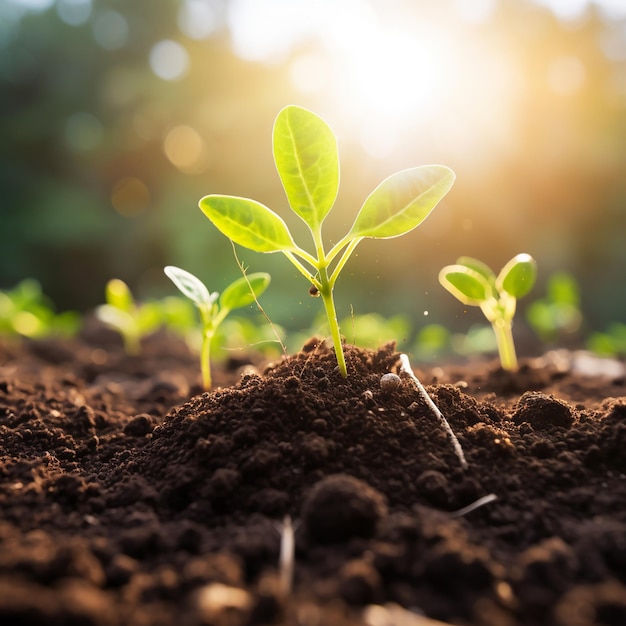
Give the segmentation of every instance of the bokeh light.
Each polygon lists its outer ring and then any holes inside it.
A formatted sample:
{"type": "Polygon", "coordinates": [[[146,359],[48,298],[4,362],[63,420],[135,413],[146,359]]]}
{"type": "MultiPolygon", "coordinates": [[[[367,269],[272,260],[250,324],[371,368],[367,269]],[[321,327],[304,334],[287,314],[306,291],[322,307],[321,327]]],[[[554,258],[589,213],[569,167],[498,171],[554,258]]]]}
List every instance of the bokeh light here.
{"type": "Polygon", "coordinates": [[[187,72],[189,61],[188,55],[185,49],[180,43],[170,40],[163,40],[156,44],[150,51],[150,66],[156,75],[165,80],[176,80],[181,78],[187,72]]]}
{"type": "Polygon", "coordinates": [[[110,197],[111,203],[115,210],[121,215],[125,217],[133,217],[141,213],[148,207],[150,200],[150,193],[145,183],[139,179],[134,177],[126,177],[116,182],[112,188],[110,197]]]}

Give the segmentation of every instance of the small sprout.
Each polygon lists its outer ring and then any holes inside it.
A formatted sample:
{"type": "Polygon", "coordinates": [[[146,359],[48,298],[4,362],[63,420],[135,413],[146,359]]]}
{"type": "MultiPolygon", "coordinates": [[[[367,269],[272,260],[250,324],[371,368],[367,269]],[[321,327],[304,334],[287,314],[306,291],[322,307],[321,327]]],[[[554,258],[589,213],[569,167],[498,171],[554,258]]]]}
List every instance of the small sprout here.
{"type": "Polygon", "coordinates": [[[626,324],[618,322],[613,322],[602,332],[596,331],[591,334],[587,341],[587,348],[599,356],[609,357],[626,356],[626,324]]]}
{"type": "Polygon", "coordinates": [[[122,337],[125,349],[128,354],[135,355],[139,354],[141,338],[155,331],[162,323],[162,315],[159,303],[153,302],[138,304],[134,299],[130,289],[126,283],[116,278],[109,280],[105,288],[105,304],[96,307],[96,316],[107,325],[119,332],[122,337]]]}
{"type": "Polygon", "coordinates": [[[202,376],[202,383],[205,390],[211,389],[212,384],[210,364],[211,343],[219,326],[233,309],[245,307],[253,303],[265,291],[270,281],[270,275],[266,273],[254,273],[237,279],[224,290],[221,295],[217,292],[210,292],[202,281],[190,272],[174,266],[165,266],[164,272],[184,296],[190,299],[199,310],[202,324],[201,370],[202,376]]]}
{"type": "Polygon", "coordinates": [[[380,388],[384,393],[391,394],[398,390],[401,386],[401,381],[400,377],[393,373],[387,373],[382,375],[380,381],[380,388]]]}
{"type": "Polygon", "coordinates": [[[518,365],[512,333],[512,326],[517,300],[527,294],[534,285],[536,278],[536,262],[529,254],[521,253],[512,258],[503,268],[497,276],[487,265],[478,260],[468,257],[462,257],[457,260],[456,264],[444,267],[439,274],[439,283],[464,304],[479,307],[492,326],[495,334],[502,368],[511,371],[517,371],[518,365]]]}
{"type": "Polygon", "coordinates": [[[78,313],[71,311],[56,313],[52,303],[44,294],[40,284],[36,279],[28,278],[23,280],[10,290],[0,291],[0,335],[18,335],[31,338],[40,338],[55,334],[70,336],[76,333],[80,324],[80,317],[78,313]]]}
{"type": "Polygon", "coordinates": [[[532,302],[526,310],[526,318],[529,324],[541,339],[545,342],[552,342],[566,335],[571,335],[579,331],[583,320],[583,316],[580,307],[580,289],[576,278],[567,272],[554,272],[547,280],[545,297],[532,302]]]}
{"type": "Polygon", "coordinates": [[[366,199],[348,233],[327,251],[324,247],[321,225],[335,203],[339,188],[339,162],[336,136],[325,121],[306,109],[292,105],[284,108],[277,116],[273,132],[273,151],[275,164],[291,208],[305,223],[311,232],[314,246],[313,255],[297,245],[284,221],[267,206],[247,198],[210,194],[199,201],[200,208],[216,227],[233,242],[257,252],[268,253],[281,252],[314,287],[311,295],[319,294],[322,298],[332,337],[339,370],[346,378],[347,369],[333,295],[334,287],[341,271],[359,243],[366,238],[393,238],[408,233],[421,224],[450,189],[456,175],[446,166],[430,165],[403,170],[385,179],[366,199]]]}

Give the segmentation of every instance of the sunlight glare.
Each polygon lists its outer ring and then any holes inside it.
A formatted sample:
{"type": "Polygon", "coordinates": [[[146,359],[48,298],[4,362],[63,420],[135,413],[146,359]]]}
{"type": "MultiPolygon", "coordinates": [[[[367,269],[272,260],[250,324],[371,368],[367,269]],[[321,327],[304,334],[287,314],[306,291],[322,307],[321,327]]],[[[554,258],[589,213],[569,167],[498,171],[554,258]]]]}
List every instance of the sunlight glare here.
{"type": "Polygon", "coordinates": [[[227,18],[232,38],[232,43],[235,53],[244,60],[252,61],[273,62],[282,60],[292,49],[296,43],[302,41],[310,32],[310,21],[307,16],[316,11],[315,6],[309,7],[301,0],[267,0],[261,3],[256,0],[230,0],[227,18]]]}
{"type": "Polygon", "coordinates": [[[478,24],[486,22],[492,15],[496,7],[496,0],[455,0],[456,11],[461,18],[466,22],[474,24],[478,24]]]}
{"type": "Polygon", "coordinates": [[[583,16],[589,5],[589,0],[539,0],[539,3],[550,9],[558,19],[568,21],[574,21],[583,16]]]}
{"type": "Polygon", "coordinates": [[[570,95],[575,93],[582,88],[586,79],[586,74],[584,66],[582,62],[578,57],[567,55],[555,59],[549,66],[547,80],[552,91],[560,95],[570,95]]]}

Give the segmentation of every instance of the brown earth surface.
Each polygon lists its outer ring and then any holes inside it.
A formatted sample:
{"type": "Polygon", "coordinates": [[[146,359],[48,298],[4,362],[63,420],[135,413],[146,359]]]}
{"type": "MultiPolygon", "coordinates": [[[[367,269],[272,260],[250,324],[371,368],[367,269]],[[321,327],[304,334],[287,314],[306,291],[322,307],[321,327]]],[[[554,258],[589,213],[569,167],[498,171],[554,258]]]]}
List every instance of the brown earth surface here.
{"type": "Polygon", "coordinates": [[[137,358],[124,355],[118,337],[92,329],[78,340],[2,341],[0,354],[0,625],[93,626],[243,626],[249,624],[411,626],[444,623],[472,626],[624,626],[626,622],[626,388],[623,364],[563,352],[522,360],[519,373],[504,373],[493,359],[414,369],[461,443],[469,466],[464,470],[444,429],[407,374],[399,372],[398,354],[390,344],[375,352],[346,346],[349,378],[339,376],[332,348],[313,339],[298,353],[269,364],[246,365],[245,357],[215,368],[216,390],[201,393],[197,360],[181,342],[161,335],[150,338],[137,358]],[[381,376],[390,371],[401,374],[398,388],[381,388],[381,376]],[[290,580],[289,519],[293,519],[295,548],[292,585],[290,580]],[[589,375],[589,364],[601,369],[589,375]]]}

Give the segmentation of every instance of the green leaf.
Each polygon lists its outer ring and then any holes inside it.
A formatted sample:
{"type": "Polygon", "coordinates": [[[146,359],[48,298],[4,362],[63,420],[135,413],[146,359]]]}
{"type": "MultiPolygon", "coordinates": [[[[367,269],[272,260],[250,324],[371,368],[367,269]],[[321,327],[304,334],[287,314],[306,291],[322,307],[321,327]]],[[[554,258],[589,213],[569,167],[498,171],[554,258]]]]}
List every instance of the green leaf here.
{"type": "Polygon", "coordinates": [[[107,304],[115,308],[129,313],[132,312],[135,306],[134,300],[131,292],[126,283],[119,279],[114,278],[108,281],[105,288],[105,299],[107,304]]]}
{"type": "Polygon", "coordinates": [[[255,301],[265,290],[269,284],[271,279],[270,274],[259,272],[242,277],[235,281],[224,290],[220,298],[220,308],[230,310],[247,306],[255,301]]]}
{"type": "Polygon", "coordinates": [[[439,274],[439,283],[464,304],[474,306],[479,306],[491,297],[491,287],[489,283],[482,274],[474,270],[463,265],[451,265],[443,268],[439,274]]]}
{"type": "Polygon", "coordinates": [[[207,288],[201,280],[189,272],[175,266],[166,266],[163,271],[170,279],[183,295],[199,306],[211,306],[218,296],[217,292],[210,294],[207,288]]]}
{"type": "Polygon", "coordinates": [[[285,223],[278,215],[262,204],[251,199],[232,196],[216,195],[210,195],[201,199],[199,203],[201,210],[222,233],[234,242],[242,246],[258,252],[294,251],[298,249],[285,223]]]}
{"type": "Polygon", "coordinates": [[[496,276],[492,269],[488,265],[481,261],[472,257],[462,256],[457,259],[456,264],[465,266],[481,274],[489,283],[493,285],[495,284],[496,276]]]}
{"type": "Polygon", "coordinates": [[[536,279],[536,263],[530,254],[522,253],[517,255],[506,264],[498,275],[496,282],[496,287],[499,291],[503,290],[516,298],[520,298],[527,294],[533,287],[536,279]]]}
{"type": "Polygon", "coordinates": [[[430,213],[450,189],[455,179],[455,173],[443,165],[429,165],[404,170],[385,179],[368,197],[359,212],[348,236],[350,238],[370,237],[381,238],[390,238],[402,235],[417,227],[430,213]]]}
{"type": "Polygon", "coordinates": [[[313,231],[317,230],[335,202],[339,186],[339,161],[336,137],[325,121],[307,109],[291,105],[284,108],[277,116],[273,132],[273,150],[276,167],[290,204],[293,211],[305,221],[313,231]]]}

